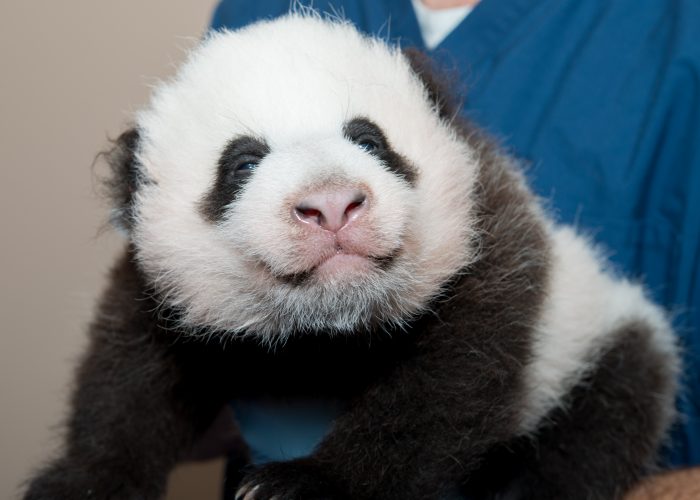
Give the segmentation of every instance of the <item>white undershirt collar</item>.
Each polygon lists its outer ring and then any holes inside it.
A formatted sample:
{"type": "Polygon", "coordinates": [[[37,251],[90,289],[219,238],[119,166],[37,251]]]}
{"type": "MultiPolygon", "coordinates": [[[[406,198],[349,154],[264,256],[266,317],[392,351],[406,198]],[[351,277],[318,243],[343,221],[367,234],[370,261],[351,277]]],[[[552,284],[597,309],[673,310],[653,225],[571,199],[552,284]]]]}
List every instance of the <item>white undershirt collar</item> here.
{"type": "Polygon", "coordinates": [[[441,9],[432,9],[427,7],[419,0],[412,0],[413,6],[421,33],[425,44],[428,49],[432,50],[444,40],[466,17],[474,8],[470,6],[464,6],[441,9]]]}

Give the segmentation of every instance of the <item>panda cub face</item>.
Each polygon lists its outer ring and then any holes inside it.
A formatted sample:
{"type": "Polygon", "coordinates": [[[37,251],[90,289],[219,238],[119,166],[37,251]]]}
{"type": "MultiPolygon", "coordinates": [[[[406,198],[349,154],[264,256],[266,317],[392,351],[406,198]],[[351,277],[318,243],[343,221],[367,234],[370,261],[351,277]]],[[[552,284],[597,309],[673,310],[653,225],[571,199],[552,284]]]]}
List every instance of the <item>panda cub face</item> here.
{"type": "Polygon", "coordinates": [[[477,166],[470,147],[437,114],[425,88],[402,53],[377,40],[364,37],[348,24],[326,21],[313,17],[295,15],[236,31],[212,34],[192,55],[176,77],[158,88],[149,107],[137,115],[138,141],[135,158],[138,179],[131,202],[130,235],[140,266],[162,304],[176,309],[183,327],[228,333],[257,335],[268,342],[278,342],[294,332],[349,332],[401,323],[425,309],[447,280],[474,259],[471,193],[477,166]]]}

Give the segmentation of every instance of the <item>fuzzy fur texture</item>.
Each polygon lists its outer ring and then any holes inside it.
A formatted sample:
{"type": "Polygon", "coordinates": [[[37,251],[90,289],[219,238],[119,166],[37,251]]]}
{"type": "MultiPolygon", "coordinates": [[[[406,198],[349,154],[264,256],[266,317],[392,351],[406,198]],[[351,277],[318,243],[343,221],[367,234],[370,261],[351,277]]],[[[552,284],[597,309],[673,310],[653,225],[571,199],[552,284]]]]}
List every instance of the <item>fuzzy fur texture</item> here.
{"type": "Polygon", "coordinates": [[[261,23],[238,32],[212,35],[193,55],[177,77],[157,91],[150,108],[140,113],[136,122],[142,138],[137,157],[144,177],[153,181],[138,192],[133,209],[138,220],[133,235],[139,261],[160,296],[181,308],[183,326],[210,326],[214,329],[236,332],[253,331],[275,344],[296,330],[355,331],[360,325],[402,324],[422,311],[442,284],[474,258],[470,204],[476,166],[462,140],[433,111],[421,83],[399,51],[360,35],[349,25],[293,16],[284,23],[261,23]],[[291,231],[286,217],[297,194],[333,184],[365,186],[372,198],[372,209],[361,231],[363,241],[372,243],[361,251],[377,259],[399,253],[390,272],[379,269],[351,282],[308,282],[301,287],[281,283],[276,277],[302,272],[310,267],[307,235],[291,231]],[[264,138],[271,150],[220,225],[203,224],[196,206],[215,180],[215,166],[226,142],[240,134],[264,138]],[[363,152],[343,135],[344,126],[354,118],[370,116],[403,157],[409,158],[419,172],[416,188],[386,169],[377,158],[363,152]],[[356,52],[360,57],[335,57],[356,52]],[[441,234],[452,234],[448,239],[434,237],[441,234]]]}
{"type": "Polygon", "coordinates": [[[458,120],[452,101],[426,59],[363,36],[348,24],[295,15],[232,32],[214,34],[195,50],[177,77],[158,88],[149,107],[138,115],[135,128],[122,136],[111,154],[115,212],[131,238],[127,252],[115,268],[91,329],[92,344],[80,368],[64,452],[32,480],[26,499],[157,499],[171,467],[188,453],[228,399],[238,397],[343,399],[348,407],[312,454],[302,459],[246,469],[245,444],[229,469],[227,491],[251,498],[439,499],[466,493],[472,498],[589,499],[617,498],[651,468],[672,417],[678,362],[672,333],[663,312],[646,299],[640,287],[610,275],[592,246],[570,229],[555,226],[543,212],[515,164],[472,125],[458,120]],[[331,232],[293,217],[308,199],[323,204],[348,190],[361,193],[362,214],[331,232]]]}

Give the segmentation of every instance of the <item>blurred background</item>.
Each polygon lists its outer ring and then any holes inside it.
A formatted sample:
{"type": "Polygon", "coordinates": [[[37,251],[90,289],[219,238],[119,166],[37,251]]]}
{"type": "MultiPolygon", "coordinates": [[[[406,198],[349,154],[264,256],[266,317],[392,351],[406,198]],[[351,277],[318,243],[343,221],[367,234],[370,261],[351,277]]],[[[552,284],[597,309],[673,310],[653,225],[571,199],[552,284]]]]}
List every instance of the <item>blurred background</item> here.
{"type": "MultiPolygon", "coordinates": [[[[107,2],[88,0],[65,2],[38,2],[6,0],[0,2],[0,228],[0,321],[0,499],[18,499],[21,482],[58,446],[59,423],[64,419],[73,369],[85,344],[86,326],[109,267],[124,241],[111,230],[101,231],[107,217],[107,207],[99,195],[91,167],[95,154],[106,147],[109,137],[115,139],[149,95],[149,86],[174,72],[174,67],[207,28],[215,0],[185,0],[171,3],[163,0],[107,2]]],[[[171,477],[168,499],[218,499],[223,461],[181,466],[171,477]]]]}

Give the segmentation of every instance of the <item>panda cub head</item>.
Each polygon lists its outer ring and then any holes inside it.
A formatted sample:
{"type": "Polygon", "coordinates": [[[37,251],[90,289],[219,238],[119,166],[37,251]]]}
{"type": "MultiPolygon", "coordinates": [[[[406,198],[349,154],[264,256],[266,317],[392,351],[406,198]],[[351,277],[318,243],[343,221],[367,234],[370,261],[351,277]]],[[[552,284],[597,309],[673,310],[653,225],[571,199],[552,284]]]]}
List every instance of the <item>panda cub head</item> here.
{"type": "Polygon", "coordinates": [[[229,334],[253,334],[274,343],[295,332],[340,333],[399,325],[425,309],[447,281],[474,259],[472,189],[478,172],[473,151],[442,117],[425,86],[402,51],[360,34],[350,25],[309,16],[293,15],[233,32],[214,33],[197,48],[175,78],[157,88],[149,106],[137,115],[135,129],[123,134],[109,158],[117,176],[113,181],[118,222],[127,229],[138,263],[153,293],[164,305],[175,310],[182,328],[229,334]]]}

